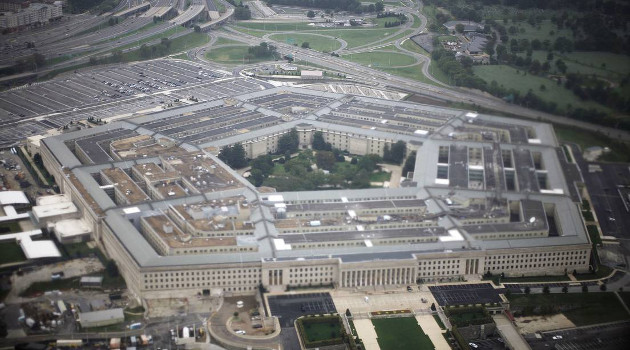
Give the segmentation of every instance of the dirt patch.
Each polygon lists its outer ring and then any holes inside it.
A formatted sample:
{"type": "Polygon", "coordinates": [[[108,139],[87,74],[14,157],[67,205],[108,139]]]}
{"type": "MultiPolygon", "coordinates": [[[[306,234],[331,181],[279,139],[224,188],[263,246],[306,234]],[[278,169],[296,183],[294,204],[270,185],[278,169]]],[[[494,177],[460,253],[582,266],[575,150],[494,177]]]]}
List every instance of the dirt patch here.
{"type": "Polygon", "coordinates": [[[569,319],[562,314],[558,314],[554,315],[540,316],[515,317],[516,324],[521,334],[529,334],[541,331],[546,331],[560,329],[571,328],[576,327],[569,319]]]}

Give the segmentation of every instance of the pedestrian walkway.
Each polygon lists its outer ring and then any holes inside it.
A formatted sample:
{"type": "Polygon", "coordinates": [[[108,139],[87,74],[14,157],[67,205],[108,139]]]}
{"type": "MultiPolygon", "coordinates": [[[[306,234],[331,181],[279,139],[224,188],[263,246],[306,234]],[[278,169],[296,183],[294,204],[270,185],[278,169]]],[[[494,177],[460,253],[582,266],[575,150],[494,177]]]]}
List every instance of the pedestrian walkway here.
{"type": "Polygon", "coordinates": [[[503,314],[497,315],[492,315],[500,335],[505,341],[509,348],[515,350],[527,350],[531,349],[527,343],[509,319],[503,314]]]}
{"type": "Polygon", "coordinates": [[[374,327],[370,319],[363,319],[359,320],[354,320],[353,322],[356,330],[359,337],[363,342],[365,350],[380,350],[377,339],[377,335],[374,327]]]}
{"type": "Polygon", "coordinates": [[[418,323],[423,331],[430,339],[434,346],[436,350],[449,350],[450,348],[443,335],[442,336],[443,331],[435,320],[432,315],[421,315],[415,317],[418,323]]]}

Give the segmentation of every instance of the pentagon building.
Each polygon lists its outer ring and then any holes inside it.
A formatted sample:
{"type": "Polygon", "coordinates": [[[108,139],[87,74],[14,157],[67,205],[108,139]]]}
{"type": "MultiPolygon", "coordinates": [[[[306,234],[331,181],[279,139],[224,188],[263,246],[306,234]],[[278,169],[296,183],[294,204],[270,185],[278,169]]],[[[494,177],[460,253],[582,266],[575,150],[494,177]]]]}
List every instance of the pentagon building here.
{"type": "Polygon", "coordinates": [[[579,208],[580,198],[575,182],[580,180],[575,165],[567,161],[550,125],[433,106],[282,87],[167,110],[43,140],[41,153],[46,166],[92,228],[92,238],[117,263],[131,290],[146,299],[165,291],[187,290],[195,293],[216,290],[232,294],[252,294],[261,286],[278,291],[288,286],[329,285],[344,288],[378,285],[403,285],[423,281],[447,281],[488,272],[513,276],[588,272],[591,249],[579,208]],[[241,142],[250,158],[276,151],[278,138],[294,128],[298,131],[301,149],[310,147],[314,131],[320,131],[333,146],[357,155],[382,154],[385,146],[402,139],[410,151],[418,151],[414,174],[394,188],[279,193],[258,189],[215,157],[221,147],[241,142]]]}

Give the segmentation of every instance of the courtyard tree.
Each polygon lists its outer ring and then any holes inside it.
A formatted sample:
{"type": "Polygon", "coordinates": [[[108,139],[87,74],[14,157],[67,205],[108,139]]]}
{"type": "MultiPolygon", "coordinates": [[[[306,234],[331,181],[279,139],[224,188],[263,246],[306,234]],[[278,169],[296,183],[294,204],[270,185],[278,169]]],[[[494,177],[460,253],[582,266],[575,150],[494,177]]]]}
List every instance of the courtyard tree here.
{"type": "Polygon", "coordinates": [[[293,128],[286,134],[282,136],[278,139],[278,153],[280,154],[293,153],[297,151],[299,146],[299,135],[296,129],[293,128]]]}
{"type": "Polygon", "coordinates": [[[323,133],[320,131],[316,131],[313,135],[312,148],[315,150],[322,150],[329,151],[333,148],[331,144],[326,142],[324,138],[323,133]]]}
{"type": "Polygon", "coordinates": [[[332,170],[335,164],[336,160],[334,153],[329,151],[318,151],[316,155],[316,163],[318,168],[328,170],[332,170]]]}
{"type": "Polygon", "coordinates": [[[307,13],[307,17],[311,19],[315,17],[316,14],[315,13],[313,10],[309,10],[307,13]]]}

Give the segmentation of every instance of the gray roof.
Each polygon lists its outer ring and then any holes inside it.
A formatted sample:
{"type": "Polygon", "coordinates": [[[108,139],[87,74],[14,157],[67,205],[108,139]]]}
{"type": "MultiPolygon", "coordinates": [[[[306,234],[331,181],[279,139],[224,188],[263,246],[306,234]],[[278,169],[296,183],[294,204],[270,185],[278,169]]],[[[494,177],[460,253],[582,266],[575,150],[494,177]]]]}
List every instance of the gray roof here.
{"type": "MultiPolygon", "coordinates": [[[[219,264],[262,261],[269,259],[289,260],[294,259],[331,258],[351,262],[379,259],[412,259],[415,254],[450,251],[461,252],[473,249],[499,249],[556,245],[589,244],[575,199],[575,189],[571,182],[577,180],[576,172],[563,171],[567,165],[550,125],[535,122],[480,114],[467,118],[466,111],[411,103],[345,95],[290,87],[280,87],[236,96],[237,107],[228,107],[220,100],[179,107],[43,140],[61,165],[69,167],[99,207],[106,211],[103,223],[140,267],[154,267],[219,264]],[[253,237],[258,245],[258,252],[190,254],[161,257],[146,240],[135,225],[100,187],[93,174],[105,168],[118,167],[124,169],[146,162],[160,163],[159,157],[114,162],[103,147],[116,138],[139,134],[171,138],[181,143],[181,147],[191,151],[262,139],[273,133],[283,133],[294,127],[350,134],[362,138],[373,138],[393,142],[401,140],[419,145],[413,179],[415,187],[350,190],[260,193],[233,169],[223,169],[239,181],[241,187],[170,199],[155,200],[137,205],[141,216],[160,214],[171,205],[198,203],[242,194],[252,203],[257,203],[249,217],[255,228],[253,237]],[[275,229],[270,195],[282,196],[289,212],[343,211],[357,209],[390,209],[425,207],[429,227],[281,234],[275,229]],[[289,243],[396,238],[437,237],[448,234],[449,229],[461,229],[465,241],[437,241],[417,243],[363,246],[276,250],[273,239],[280,238],[289,243]],[[557,237],[514,239],[478,240],[474,237],[485,232],[522,231],[534,228],[548,230],[547,217],[555,217],[559,232],[557,237]],[[479,133],[501,131],[508,136],[503,139],[457,139],[456,133],[479,133]],[[504,152],[513,158],[516,190],[508,190],[506,184],[507,165],[503,164],[502,156],[504,152]],[[371,129],[361,116],[402,122],[408,120],[414,126],[388,125],[371,129]],[[447,179],[438,179],[438,157],[440,148],[447,150],[447,179]],[[96,164],[82,164],[67,144],[78,144],[96,164]],[[314,110],[307,114],[285,115],[277,110],[301,104],[314,110]],[[509,202],[520,202],[519,222],[506,222],[509,202]],[[500,216],[499,223],[463,224],[467,219],[482,218],[488,214],[500,216]],[[436,131],[428,135],[408,133],[424,125],[437,126],[436,131]],[[345,120],[331,115],[335,109],[353,114],[345,120]],[[451,199],[470,203],[446,205],[451,199]],[[234,134],[235,129],[250,131],[234,134]],[[479,159],[471,159],[473,152],[479,159]]],[[[209,155],[219,166],[223,163],[209,155]]]]}

